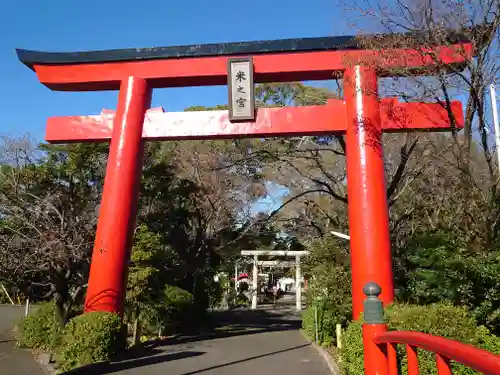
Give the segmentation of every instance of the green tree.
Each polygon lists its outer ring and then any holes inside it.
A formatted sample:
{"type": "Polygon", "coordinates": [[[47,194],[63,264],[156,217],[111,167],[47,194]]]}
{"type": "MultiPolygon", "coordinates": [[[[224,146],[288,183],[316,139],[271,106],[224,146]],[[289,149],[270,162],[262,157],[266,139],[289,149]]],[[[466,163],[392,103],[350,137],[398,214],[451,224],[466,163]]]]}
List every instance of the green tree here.
{"type": "Polygon", "coordinates": [[[424,305],[445,301],[449,301],[458,306],[464,306],[470,309],[479,321],[493,331],[498,332],[500,320],[500,293],[497,288],[500,283],[500,252],[495,249],[486,253],[478,252],[459,237],[447,231],[438,231],[434,233],[421,233],[412,237],[407,243],[406,254],[405,272],[398,280],[398,296],[401,300],[424,305]]]}
{"type": "Polygon", "coordinates": [[[146,225],[143,224],[137,228],[135,233],[134,244],[132,248],[131,259],[129,267],[126,301],[127,320],[134,322],[134,337],[136,341],[140,338],[140,327],[154,324],[158,325],[162,318],[161,284],[159,281],[161,269],[157,266],[161,264],[163,253],[163,248],[160,236],[156,233],[153,233],[148,230],[146,225]]]}
{"type": "Polygon", "coordinates": [[[35,148],[25,139],[5,139],[1,148],[0,185],[0,279],[14,285],[35,300],[40,299],[55,299],[58,318],[62,325],[66,323],[74,305],[79,303],[86,285],[95,229],[97,208],[100,197],[105,161],[106,146],[97,144],[57,146],[41,145],[35,148]]]}
{"type": "Polygon", "coordinates": [[[346,326],[352,317],[351,277],[350,272],[349,253],[347,248],[339,244],[335,238],[330,236],[310,242],[306,247],[309,252],[309,256],[304,258],[304,275],[309,281],[307,296],[307,308],[303,315],[303,327],[313,340],[315,337],[315,310],[317,310],[319,338],[322,344],[329,344],[334,341],[336,324],[346,326]]]}

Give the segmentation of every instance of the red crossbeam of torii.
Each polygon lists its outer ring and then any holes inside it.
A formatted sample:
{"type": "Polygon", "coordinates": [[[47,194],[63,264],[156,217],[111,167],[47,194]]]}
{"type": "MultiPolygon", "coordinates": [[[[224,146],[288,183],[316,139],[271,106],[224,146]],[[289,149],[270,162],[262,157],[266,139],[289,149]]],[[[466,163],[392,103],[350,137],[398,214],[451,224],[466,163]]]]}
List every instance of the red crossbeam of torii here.
{"type": "MultiPolygon", "coordinates": [[[[331,99],[326,105],[278,108],[257,108],[255,121],[247,122],[229,122],[228,110],[189,112],[164,112],[162,107],[150,109],[146,112],[142,133],[142,139],[150,140],[220,139],[225,138],[321,135],[346,132],[347,127],[346,110],[344,101],[331,99]]],[[[380,103],[380,111],[382,130],[388,132],[439,130],[450,130],[450,115],[443,103],[400,103],[395,99],[382,99],[380,103]]],[[[100,115],[53,117],[48,119],[45,140],[51,143],[61,143],[99,141],[111,141],[115,114],[114,110],[103,110],[100,115]]],[[[452,116],[458,121],[454,125],[459,129],[464,126],[461,102],[451,102],[452,116]]]]}
{"type": "MultiPolygon", "coordinates": [[[[410,74],[431,74],[437,66],[461,70],[474,53],[472,44],[452,32],[446,45],[421,48],[366,49],[359,38],[349,36],[119,50],[64,53],[52,53],[18,50],[18,58],[36,73],[41,83],[53,90],[78,91],[119,90],[117,112],[105,111],[96,116],[56,117],[48,119],[46,140],[57,143],[70,142],[111,141],[84,311],[111,311],[123,313],[127,270],[140,186],[144,140],[213,139],[240,137],[292,136],[345,133],[349,224],[352,273],[353,315],[357,319],[363,310],[363,287],[369,282],[375,282],[382,287],[381,300],[387,305],[394,300],[394,292],[383,154],[381,138],[383,132],[431,130],[442,131],[464,125],[461,104],[454,102],[450,109],[441,104],[398,103],[395,99],[378,99],[378,77],[391,75],[393,69],[410,74]],[[253,79],[255,83],[327,80],[335,76],[344,76],[344,100],[330,100],[326,105],[316,106],[257,109],[255,121],[231,122],[227,111],[193,112],[165,112],[161,109],[149,110],[153,88],[228,84],[228,60],[251,56],[253,63],[253,79]]],[[[414,37],[414,46],[419,44],[419,36],[404,35],[405,42],[414,37]]]]}

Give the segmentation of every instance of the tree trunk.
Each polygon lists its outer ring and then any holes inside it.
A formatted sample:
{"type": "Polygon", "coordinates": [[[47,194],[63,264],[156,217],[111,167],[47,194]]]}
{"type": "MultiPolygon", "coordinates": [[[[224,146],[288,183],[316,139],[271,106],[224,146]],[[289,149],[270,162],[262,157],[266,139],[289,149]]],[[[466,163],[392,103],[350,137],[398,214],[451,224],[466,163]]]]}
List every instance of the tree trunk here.
{"type": "Polygon", "coordinates": [[[138,316],[136,316],[136,318],[134,322],[133,333],[133,340],[132,338],[133,345],[136,345],[140,343],[141,333],[140,325],[138,316]]]}
{"type": "Polygon", "coordinates": [[[55,306],[56,310],[55,312],[56,316],[56,320],[62,328],[64,327],[66,322],[65,319],[65,311],[64,302],[60,294],[56,292],[54,295],[55,306]]]}

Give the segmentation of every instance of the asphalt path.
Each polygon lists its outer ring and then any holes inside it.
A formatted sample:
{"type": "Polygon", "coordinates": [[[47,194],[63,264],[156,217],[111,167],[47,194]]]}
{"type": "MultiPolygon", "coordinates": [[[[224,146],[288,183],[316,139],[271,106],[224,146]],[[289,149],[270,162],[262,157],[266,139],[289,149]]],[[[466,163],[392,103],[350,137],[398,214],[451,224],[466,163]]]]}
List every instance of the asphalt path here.
{"type": "Polygon", "coordinates": [[[32,354],[29,350],[21,349],[17,347],[12,339],[12,330],[15,324],[23,318],[24,314],[24,306],[0,305],[0,375],[43,375],[44,373],[40,365],[35,360],[32,354]]]}
{"type": "MultiPolygon", "coordinates": [[[[210,327],[197,334],[166,339],[146,343],[135,347],[114,362],[87,366],[70,372],[67,374],[98,375],[107,374],[126,375],[193,375],[197,374],[210,375],[258,375],[262,374],[287,375],[326,375],[330,373],[323,359],[300,333],[300,318],[294,311],[294,306],[280,305],[276,307],[262,307],[255,311],[243,310],[212,313],[210,327]]],[[[0,305],[0,375],[44,375],[43,370],[29,351],[17,348],[11,338],[10,332],[15,323],[21,319],[24,313],[24,307],[0,305]]]]}
{"type": "Polygon", "coordinates": [[[323,359],[300,333],[300,317],[293,312],[294,307],[278,306],[278,308],[269,307],[255,311],[243,311],[212,313],[215,324],[213,329],[202,334],[185,337],[172,338],[142,345],[129,352],[127,356],[114,363],[94,365],[71,372],[75,374],[172,375],[193,375],[197,374],[210,375],[258,375],[262,374],[287,375],[326,375],[330,372],[323,359]]]}

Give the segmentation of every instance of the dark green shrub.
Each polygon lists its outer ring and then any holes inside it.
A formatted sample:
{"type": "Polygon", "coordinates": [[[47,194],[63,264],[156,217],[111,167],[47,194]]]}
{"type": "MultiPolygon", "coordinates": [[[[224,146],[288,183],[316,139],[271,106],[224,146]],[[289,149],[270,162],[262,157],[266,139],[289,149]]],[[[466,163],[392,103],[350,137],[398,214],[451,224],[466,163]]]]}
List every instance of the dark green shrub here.
{"type": "Polygon", "coordinates": [[[497,336],[491,333],[488,328],[484,326],[480,326],[477,330],[474,342],[474,345],[485,350],[495,354],[500,355],[500,337],[497,336]]]}
{"type": "Polygon", "coordinates": [[[236,307],[247,307],[251,305],[251,302],[246,295],[242,293],[238,293],[236,301],[236,307]]]}
{"type": "Polygon", "coordinates": [[[342,348],[340,351],[341,360],[340,365],[341,372],[345,375],[364,375],[364,359],[363,354],[362,331],[362,324],[358,321],[350,323],[342,335],[342,348]]]}
{"type": "Polygon", "coordinates": [[[315,332],[315,306],[317,310],[318,340],[320,345],[329,346],[336,344],[336,325],[338,324],[345,325],[347,321],[346,313],[341,306],[337,306],[333,304],[328,300],[319,300],[307,307],[302,316],[302,327],[305,331],[311,340],[315,340],[316,333],[315,332]]]}
{"type": "Polygon", "coordinates": [[[208,284],[207,286],[207,290],[209,298],[209,307],[214,308],[215,308],[221,305],[224,301],[223,302],[224,296],[224,291],[228,289],[226,288],[224,284],[226,283],[224,279],[219,282],[213,282],[208,284]]]}
{"type": "MultiPolygon", "coordinates": [[[[500,338],[491,334],[484,326],[478,327],[475,320],[467,309],[456,307],[445,303],[425,306],[407,305],[394,305],[386,310],[386,319],[391,330],[405,330],[422,332],[455,340],[479,347],[497,354],[500,353],[500,338]]],[[[343,346],[341,352],[343,373],[350,375],[363,375],[363,352],[361,322],[353,322],[348,327],[343,336],[343,346]]],[[[435,356],[433,353],[423,350],[418,351],[420,375],[436,374],[435,356]]],[[[403,373],[407,373],[407,366],[405,350],[403,345],[398,345],[398,356],[403,373]]],[[[453,374],[465,375],[476,374],[473,370],[453,362],[453,374]]]]}
{"type": "MultiPolygon", "coordinates": [[[[320,345],[327,346],[332,346],[335,342],[335,325],[339,322],[334,310],[326,308],[322,304],[318,304],[317,307],[318,333],[318,340],[320,345]]],[[[315,324],[315,310],[314,306],[308,306],[306,310],[302,313],[302,327],[310,339],[314,341],[316,337],[315,324]]]]}
{"type": "Polygon", "coordinates": [[[309,305],[303,314],[302,319],[302,326],[312,341],[315,340],[315,306],[317,310],[318,337],[319,343],[324,346],[329,346],[335,343],[335,333],[337,324],[346,325],[347,321],[346,311],[340,306],[333,305],[330,300],[319,300],[311,305],[309,305]]]}
{"type": "Polygon", "coordinates": [[[324,345],[331,345],[334,341],[336,324],[346,325],[351,315],[351,279],[348,262],[348,255],[345,250],[338,245],[335,239],[328,237],[314,242],[308,247],[310,254],[305,260],[304,267],[305,275],[311,275],[308,291],[306,296],[308,308],[304,312],[302,319],[303,328],[311,340],[315,340],[314,313],[314,307],[317,306],[318,316],[318,331],[319,341],[324,345]]]}
{"type": "Polygon", "coordinates": [[[500,275],[500,253],[498,244],[487,249],[477,248],[459,231],[438,230],[434,232],[418,232],[411,236],[400,250],[403,253],[395,257],[400,262],[396,268],[395,280],[398,287],[398,296],[399,300],[420,305],[449,301],[456,305],[465,306],[472,311],[479,324],[487,326],[493,333],[500,335],[500,275]]]}
{"type": "Polygon", "coordinates": [[[308,306],[302,313],[301,317],[302,321],[302,328],[307,335],[311,340],[315,340],[314,312],[314,308],[312,306],[308,306]]]}
{"type": "Polygon", "coordinates": [[[236,292],[232,291],[228,293],[227,299],[229,308],[247,307],[251,305],[251,302],[246,295],[240,292],[238,294],[236,300],[235,297],[235,293],[236,292]]]}
{"type": "Polygon", "coordinates": [[[167,285],[164,290],[163,309],[164,307],[163,326],[166,333],[173,333],[180,330],[190,322],[192,323],[194,312],[194,302],[192,294],[181,288],[175,286],[167,285]]]}
{"type": "Polygon", "coordinates": [[[192,294],[185,290],[176,286],[167,285],[164,290],[164,302],[167,309],[172,310],[181,311],[186,309],[190,307],[193,302],[193,298],[192,294]]]}
{"type": "Polygon", "coordinates": [[[102,312],[90,312],[71,319],[65,328],[60,349],[60,360],[59,369],[65,371],[93,363],[105,361],[110,359],[120,352],[125,349],[126,340],[119,315],[114,313],[102,312]]]}
{"type": "Polygon", "coordinates": [[[41,304],[20,323],[20,330],[18,338],[18,344],[22,347],[47,351],[53,351],[59,346],[62,334],[62,328],[57,319],[55,303],[51,302],[47,302],[41,304]]]}

